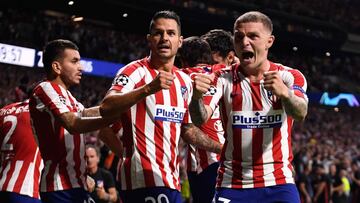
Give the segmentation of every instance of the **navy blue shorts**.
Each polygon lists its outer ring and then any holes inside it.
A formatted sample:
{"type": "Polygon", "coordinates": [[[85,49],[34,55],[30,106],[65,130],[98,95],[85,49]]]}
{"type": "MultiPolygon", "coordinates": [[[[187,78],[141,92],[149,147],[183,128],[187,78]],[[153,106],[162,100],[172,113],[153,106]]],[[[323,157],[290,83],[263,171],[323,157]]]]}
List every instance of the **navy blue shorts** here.
{"type": "Polygon", "coordinates": [[[188,176],[190,187],[191,192],[193,200],[193,203],[211,203],[214,196],[217,175],[217,171],[219,166],[219,162],[217,162],[210,165],[204,170],[200,173],[198,174],[195,172],[188,172],[188,176]]]}
{"type": "Polygon", "coordinates": [[[267,187],[260,188],[238,189],[222,188],[218,188],[215,193],[215,203],[300,203],[299,194],[295,184],[282,184],[284,185],[279,185],[267,187]]]}
{"type": "Polygon", "coordinates": [[[41,203],[41,201],[39,199],[31,197],[26,195],[22,195],[14,192],[10,192],[0,191],[0,202],[13,203],[41,203]]]}
{"type": "Polygon", "coordinates": [[[94,203],[87,191],[86,191],[82,188],[75,188],[73,189],[65,190],[50,192],[42,192],[40,193],[41,199],[43,203],[94,203]]]}
{"type": "Polygon", "coordinates": [[[132,190],[124,190],[120,191],[120,196],[123,203],[136,203],[140,202],[149,203],[182,203],[182,199],[181,194],[178,190],[171,189],[166,187],[154,187],[150,188],[143,188],[132,190]]]}

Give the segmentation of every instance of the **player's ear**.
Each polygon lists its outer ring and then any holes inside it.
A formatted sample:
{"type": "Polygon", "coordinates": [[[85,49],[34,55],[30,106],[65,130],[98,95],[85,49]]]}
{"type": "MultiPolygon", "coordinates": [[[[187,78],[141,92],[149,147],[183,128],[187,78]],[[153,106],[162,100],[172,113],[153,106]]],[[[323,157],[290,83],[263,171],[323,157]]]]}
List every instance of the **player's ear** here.
{"type": "Polygon", "coordinates": [[[275,39],[275,36],[274,35],[270,35],[268,38],[267,43],[265,49],[266,47],[266,51],[267,50],[272,46],[275,39]]]}
{"type": "Polygon", "coordinates": [[[61,71],[61,66],[59,62],[57,61],[53,61],[55,62],[52,62],[51,66],[53,71],[58,75],[60,75],[61,71]]]}
{"type": "Polygon", "coordinates": [[[179,39],[179,48],[181,48],[183,43],[183,36],[180,36],[179,39]]]}

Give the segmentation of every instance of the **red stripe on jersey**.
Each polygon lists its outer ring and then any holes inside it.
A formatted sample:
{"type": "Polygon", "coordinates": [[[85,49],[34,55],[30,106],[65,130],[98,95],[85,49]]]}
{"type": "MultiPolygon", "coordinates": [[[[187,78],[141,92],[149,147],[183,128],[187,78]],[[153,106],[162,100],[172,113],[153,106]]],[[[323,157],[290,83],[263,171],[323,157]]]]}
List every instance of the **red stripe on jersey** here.
{"type": "Polygon", "coordinates": [[[41,171],[37,169],[39,169],[41,168],[42,160],[41,155],[40,157],[40,153],[38,150],[38,152],[34,166],[35,168],[34,173],[34,177],[33,190],[34,188],[33,195],[34,197],[39,198],[39,193],[40,189],[39,184],[41,173],[41,171]]]}
{"type": "MultiPolygon", "coordinates": [[[[154,134],[155,136],[155,148],[156,162],[159,166],[163,182],[166,187],[169,187],[169,185],[164,168],[163,160],[164,158],[164,132],[163,121],[158,120],[154,120],[155,124],[154,134]]],[[[164,103],[163,92],[159,91],[155,93],[155,97],[156,105],[160,104],[161,105],[165,104],[164,103]]],[[[151,74],[153,78],[155,78],[157,74],[155,70],[153,69],[149,69],[151,74]]]]}
{"type": "MultiPolygon", "coordinates": [[[[234,185],[243,185],[241,184],[242,176],[242,164],[241,166],[242,158],[242,130],[239,128],[233,128],[233,140],[232,165],[233,172],[232,183],[234,185]]],[[[233,82],[232,87],[233,88],[231,97],[232,103],[232,111],[242,111],[242,100],[243,100],[241,84],[236,78],[233,78],[233,82]]],[[[234,77],[237,77],[237,74],[235,73],[234,77]]]]}
{"type": "Polygon", "coordinates": [[[15,167],[15,163],[17,162],[13,162],[10,164],[10,168],[6,175],[7,175],[7,178],[4,183],[2,188],[5,189],[8,187],[9,182],[11,178],[8,177],[12,177],[14,172],[15,167]]]}
{"type": "MultiPolygon", "coordinates": [[[[298,86],[302,88],[305,84],[305,80],[304,78],[299,71],[294,69],[289,69],[291,70],[287,70],[294,76],[294,85],[298,86]]],[[[299,97],[304,98],[304,93],[299,90],[295,89],[294,90],[294,94],[299,97]]]]}
{"type": "Polygon", "coordinates": [[[289,155],[288,159],[289,163],[287,167],[292,171],[294,171],[292,164],[291,164],[293,159],[293,155],[292,144],[291,145],[292,141],[292,137],[291,136],[293,123],[293,119],[289,118],[287,119],[288,131],[288,136],[289,134],[288,140],[289,152],[288,150],[289,155]]]}
{"type": "MultiPolygon", "coordinates": [[[[21,180],[25,179],[26,174],[30,164],[29,162],[23,162],[22,164],[22,168],[21,166],[20,171],[17,179],[21,180]]],[[[23,184],[22,182],[16,181],[14,187],[14,192],[20,193],[21,188],[23,184]]]]}
{"type": "Polygon", "coordinates": [[[285,177],[282,169],[283,165],[282,161],[283,155],[283,153],[281,147],[281,141],[282,135],[280,129],[281,128],[274,128],[273,131],[273,139],[272,143],[273,145],[272,150],[274,162],[274,170],[273,174],[277,185],[286,183],[285,182],[285,177]]]}
{"type": "MultiPolygon", "coordinates": [[[[263,152],[262,148],[263,144],[263,131],[262,127],[257,129],[253,129],[252,132],[252,153],[253,169],[253,173],[254,187],[264,187],[264,181],[263,174],[264,176],[263,160],[263,156],[262,158],[263,152]]],[[[260,83],[255,83],[251,82],[250,84],[252,100],[253,102],[253,111],[261,111],[263,108],[261,101],[262,101],[260,86],[260,83]]]]}
{"type": "MultiPolygon", "coordinates": [[[[230,158],[226,158],[226,154],[228,143],[228,135],[226,129],[224,132],[225,143],[224,141],[223,147],[220,158],[220,165],[219,167],[217,180],[216,187],[221,187],[221,184],[223,180],[223,176],[225,168],[226,167],[222,164],[224,163],[223,161],[227,159],[227,160],[230,158]]],[[[227,124],[228,120],[228,118],[226,112],[226,108],[224,100],[220,100],[219,103],[220,106],[223,106],[223,108],[220,108],[222,119],[223,124],[227,124]]],[[[225,125],[224,127],[226,127],[225,125]]]]}

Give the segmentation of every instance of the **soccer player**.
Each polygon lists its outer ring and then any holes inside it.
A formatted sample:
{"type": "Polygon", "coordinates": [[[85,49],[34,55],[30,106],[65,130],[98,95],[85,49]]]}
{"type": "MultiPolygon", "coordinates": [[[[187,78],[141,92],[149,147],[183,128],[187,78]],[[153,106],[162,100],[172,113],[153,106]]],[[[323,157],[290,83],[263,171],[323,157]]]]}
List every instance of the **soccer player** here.
{"type": "Polygon", "coordinates": [[[85,149],[83,133],[93,131],[108,125],[110,121],[102,118],[99,113],[99,107],[86,108],[74,98],[68,89],[72,86],[79,84],[82,74],[82,67],[80,63],[80,55],[77,47],[73,42],[61,39],[50,41],[46,46],[43,53],[43,58],[44,68],[47,75],[47,80],[41,82],[35,87],[31,96],[29,105],[32,124],[34,133],[41,153],[44,161],[44,169],[42,173],[40,186],[41,198],[43,202],[81,203],[89,201],[89,196],[86,191],[85,178],[85,149]]]}
{"type": "Polygon", "coordinates": [[[272,22],[267,16],[259,12],[247,12],[239,17],[234,24],[234,45],[236,53],[240,60],[240,64],[233,65],[231,70],[219,72],[214,79],[212,75],[196,75],[194,85],[194,94],[190,108],[192,120],[201,124],[209,118],[218,103],[220,103],[220,110],[225,128],[225,143],[222,152],[215,196],[215,202],[288,202],[294,203],[299,202],[299,195],[294,183],[293,170],[291,163],[293,157],[291,145],[291,131],[294,120],[300,121],[304,120],[307,113],[308,100],[305,93],[307,86],[305,78],[300,71],[272,62],[267,59],[269,49],[272,45],[275,39],[272,33],[272,22]],[[216,90],[212,100],[208,103],[202,99],[202,93],[207,92],[213,79],[216,84],[216,90]]]}
{"type": "Polygon", "coordinates": [[[40,203],[39,187],[40,175],[43,164],[39,150],[39,149],[35,141],[30,122],[29,105],[28,100],[10,104],[0,109],[0,137],[1,149],[0,153],[1,157],[0,178],[0,198],[1,202],[12,203],[20,202],[29,203],[40,203]]]}
{"type": "Polygon", "coordinates": [[[133,62],[120,69],[109,91],[100,106],[101,115],[105,117],[116,117],[120,115],[123,128],[122,140],[124,149],[123,162],[120,173],[121,187],[120,196],[124,202],[182,202],[180,190],[178,148],[180,136],[189,143],[196,144],[205,149],[217,152],[221,152],[221,145],[213,141],[192,124],[188,111],[188,107],[192,94],[192,82],[189,76],[177,69],[174,65],[175,56],[178,49],[182,44],[181,28],[179,16],[171,11],[159,11],[152,17],[147,38],[151,52],[150,56],[133,62]]]}
{"type": "MultiPolygon", "coordinates": [[[[211,152],[189,145],[187,159],[186,163],[187,167],[187,171],[192,197],[194,203],[209,203],[212,201],[215,191],[215,187],[217,174],[217,170],[219,166],[220,154],[218,153],[211,152]]],[[[182,71],[183,71],[193,77],[198,73],[204,73],[209,74],[226,68],[225,64],[219,65],[220,64],[210,65],[214,62],[209,44],[202,38],[194,36],[185,38],[182,46],[179,50],[179,59],[182,65],[182,71]]],[[[222,144],[224,143],[224,132],[218,108],[217,107],[210,119],[205,123],[198,127],[213,140],[222,144]]],[[[211,99],[212,95],[211,94],[205,95],[206,99],[211,99]]]]}
{"type": "Polygon", "coordinates": [[[233,37],[230,32],[226,31],[222,29],[212,29],[200,37],[205,40],[210,46],[212,59],[218,64],[224,64],[228,66],[233,64],[239,62],[237,56],[236,58],[233,42],[233,37]]]}

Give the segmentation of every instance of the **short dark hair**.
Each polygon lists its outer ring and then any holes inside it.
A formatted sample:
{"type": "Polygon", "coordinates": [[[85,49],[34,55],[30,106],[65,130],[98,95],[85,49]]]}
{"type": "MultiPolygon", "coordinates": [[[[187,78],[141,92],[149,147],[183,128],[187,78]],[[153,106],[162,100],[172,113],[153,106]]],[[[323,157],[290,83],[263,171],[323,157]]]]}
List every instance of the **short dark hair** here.
{"type": "Polygon", "coordinates": [[[101,153],[99,147],[96,146],[92,144],[86,144],[85,146],[85,150],[90,149],[91,148],[95,150],[96,154],[99,158],[100,160],[101,156],[101,153]]]}
{"type": "Polygon", "coordinates": [[[224,58],[228,55],[230,51],[234,51],[233,38],[232,34],[229,32],[222,29],[215,29],[211,30],[205,34],[200,37],[205,40],[209,43],[212,52],[219,52],[219,55],[224,58]]]}
{"type": "Polygon", "coordinates": [[[149,33],[151,33],[152,27],[153,29],[154,23],[155,21],[160,18],[171,19],[175,20],[177,23],[180,36],[181,34],[181,25],[180,18],[174,11],[166,10],[162,10],[164,11],[159,11],[154,14],[150,23],[149,29],[149,33]]]}
{"type": "Polygon", "coordinates": [[[79,50],[78,46],[74,43],[68,40],[62,39],[57,39],[47,43],[44,49],[43,54],[43,61],[44,67],[46,74],[50,74],[52,70],[51,63],[52,65],[52,62],[57,60],[63,57],[63,52],[64,54],[65,49],[71,49],[79,51],[79,50]]]}
{"type": "Polygon", "coordinates": [[[211,50],[209,44],[204,40],[199,37],[195,36],[193,36],[184,39],[182,46],[179,50],[178,52],[180,61],[184,64],[185,64],[189,67],[194,67],[199,64],[202,63],[208,64],[212,64],[211,50]]]}
{"type": "Polygon", "coordinates": [[[260,12],[256,11],[251,11],[246,13],[245,13],[239,17],[237,19],[235,22],[234,27],[239,23],[256,22],[261,22],[270,32],[271,34],[273,31],[273,25],[271,19],[266,15],[260,12]]]}

